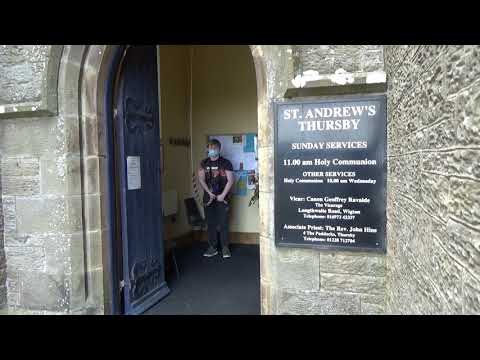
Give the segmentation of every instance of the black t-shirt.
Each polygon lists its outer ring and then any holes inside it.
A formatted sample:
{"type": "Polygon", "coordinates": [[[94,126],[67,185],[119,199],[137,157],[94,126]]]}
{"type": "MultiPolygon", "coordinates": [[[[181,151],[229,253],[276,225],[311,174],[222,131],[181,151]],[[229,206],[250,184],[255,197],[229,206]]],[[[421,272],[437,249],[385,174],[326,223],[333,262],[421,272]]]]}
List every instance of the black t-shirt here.
{"type": "MultiPolygon", "coordinates": [[[[209,158],[204,159],[201,163],[201,167],[205,170],[205,180],[208,187],[212,193],[216,195],[220,195],[223,191],[228,181],[226,174],[226,171],[233,171],[233,167],[231,162],[227,159],[220,156],[217,160],[213,161],[209,158]]],[[[204,203],[208,203],[210,198],[207,192],[204,192],[204,203]]],[[[228,201],[229,194],[227,194],[226,199],[228,201]]]]}

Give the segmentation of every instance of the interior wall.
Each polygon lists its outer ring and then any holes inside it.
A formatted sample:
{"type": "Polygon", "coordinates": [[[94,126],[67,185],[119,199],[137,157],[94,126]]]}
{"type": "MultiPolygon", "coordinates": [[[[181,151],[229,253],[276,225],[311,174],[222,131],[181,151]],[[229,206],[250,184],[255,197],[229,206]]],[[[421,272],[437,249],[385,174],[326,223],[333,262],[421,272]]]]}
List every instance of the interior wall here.
{"type": "Polygon", "coordinates": [[[159,46],[160,72],[161,125],[161,136],[163,147],[164,167],[162,187],[162,191],[176,190],[178,195],[178,212],[173,223],[173,217],[164,218],[166,241],[187,234],[191,229],[188,223],[184,203],[184,199],[191,196],[191,153],[189,147],[170,144],[169,138],[186,138],[190,136],[189,110],[190,80],[189,46],[159,46]]]}
{"type": "MultiPolygon", "coordinates": [[[[192,58],[193,94],[193,137],[192,141],[194,166],[198,168],[200,161],[206,157],[206,141],[208,135],[258,133],[257,116],[257,95],[255,70],[250,48],[244,45],[238,46],[194,46],[192,58]]],[[[254,191],[249,189],[244,197],[234,196],[232,200],[232,212],[230,218],[230,232],[246,232],[253,233],[258,232],[259,220],[259,209],[257,205],[247,206],[254,191]]]]}

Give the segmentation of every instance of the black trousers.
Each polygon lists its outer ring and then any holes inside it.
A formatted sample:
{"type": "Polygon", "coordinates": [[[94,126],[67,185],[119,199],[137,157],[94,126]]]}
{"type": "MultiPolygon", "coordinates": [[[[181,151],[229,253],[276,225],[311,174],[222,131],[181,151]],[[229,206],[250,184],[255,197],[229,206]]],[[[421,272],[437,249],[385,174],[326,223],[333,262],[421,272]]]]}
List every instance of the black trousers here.
{"type": "Polygon", "coordinates": [[[223,247],[228,245],[228,221],[229,205],[225,204],[225,203],[214,200],[210,205],[205,207],[205,212],[208,229],[208,240],[210,247],[217,248],[218,244],[217,231],[217,227],[219,227],[220,237],[220,242],[223,247]]]}

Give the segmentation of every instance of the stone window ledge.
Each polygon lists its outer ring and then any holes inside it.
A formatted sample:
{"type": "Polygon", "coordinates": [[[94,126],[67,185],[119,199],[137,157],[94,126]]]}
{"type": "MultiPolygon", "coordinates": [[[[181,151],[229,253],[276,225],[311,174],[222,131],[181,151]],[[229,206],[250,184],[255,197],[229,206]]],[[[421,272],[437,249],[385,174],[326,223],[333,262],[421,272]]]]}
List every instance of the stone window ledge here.
{"type": "Polygon", "coordinates": [[[285,91],[284,98],[311,96],[336,95],[362,93],[379,93],[387,91],[387,81],[385,71],[347,73],[340,70],[333,74],[323,74],[321,75],[314,71],[307,71],[301,75],[297,75],[291,82],[291,86],[285,91]]]}

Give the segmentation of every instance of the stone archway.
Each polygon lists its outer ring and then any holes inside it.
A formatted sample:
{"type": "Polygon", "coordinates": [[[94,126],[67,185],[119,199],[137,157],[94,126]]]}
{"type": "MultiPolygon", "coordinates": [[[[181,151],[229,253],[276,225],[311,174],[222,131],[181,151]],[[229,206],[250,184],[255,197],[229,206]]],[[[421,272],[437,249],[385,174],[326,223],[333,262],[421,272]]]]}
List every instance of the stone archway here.
{"type": "MultiPolygon", "coordinates": [[[[71,311],[83,313],[112,313],[112,281],[110,277],[112,260],[110,242],[111,228],[109,222],[109,186],[107,162],[107,144],[104,99],[107,89],[107,75],[116,46],[64,46],[60,64],[58,91],[58,115],[64,118],[66,140],[80,153],[79,166],[81,175],[82,201],[81,214],[77,214],[81,219],[83,234],[80,244],[72,247],[70,260],[72,265],[71,311]]],[[[258,110],[260,197],[260,245],[262,314],[272,313],[273,309],[270,299],[271,280],[274,273],[272,258],[274,250],[273,213],[273,100],[282,98],[293,72],[292,50],[290,46],[250,46],[255,67],[257,86],[258,110]]]]}

